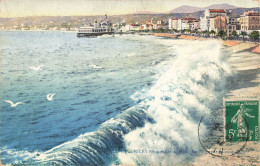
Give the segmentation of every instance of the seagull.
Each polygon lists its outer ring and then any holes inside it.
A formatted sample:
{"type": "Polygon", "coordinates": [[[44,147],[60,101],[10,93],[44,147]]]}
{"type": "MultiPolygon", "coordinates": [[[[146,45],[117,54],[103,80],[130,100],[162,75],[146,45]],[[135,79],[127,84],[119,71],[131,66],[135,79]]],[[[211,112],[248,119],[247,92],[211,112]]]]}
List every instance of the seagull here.
{"type": "Polygon", "coordinates": [[[5,102],[10,104],[11,107],[15,107],[20,104],[24,104],[21,102],[13,103],[12,101],[8,100],[4,100],[5,102]]]}
{"type": "Polygon", "coordinates": [[[54,94],[55,95],[55,93],[53,94],[47,94],[47,96],[46,96],[48,101],[52,101],[53,99],[54,94]]]}
{"type": "Polygon", "coordinates": [[[96,65],[95,65],[90,65],[92,68],[97,69],[101,69],[104,68],[96,65]]]}
{"type": "Polygon", "coordinates": [[[41,67],[43,67],[43,65],[40,65],[36,67],[35,66],[31,66],[30,68],[36,71],[39,70],[40,70],[41,67]]]}

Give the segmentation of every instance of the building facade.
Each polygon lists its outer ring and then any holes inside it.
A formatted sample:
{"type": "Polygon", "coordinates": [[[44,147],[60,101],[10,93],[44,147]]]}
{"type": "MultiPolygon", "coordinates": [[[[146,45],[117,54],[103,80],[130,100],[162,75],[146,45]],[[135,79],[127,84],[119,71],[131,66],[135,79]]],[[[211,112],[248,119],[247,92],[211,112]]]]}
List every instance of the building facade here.
{"type": "Polygon", "coordinates": [[[232,32],[235,31],[237,31],[237,34],[240,30],[240,25],[239,20],[238,18],[233,16],[232,18],[232,16],[228,16],[227,18],[226,16],[226,22],[227,20],[226,26],[226,30],[227,36],[232,36],[232,32]]]}
{"type": "Polygon", "coordinates": [[[221,9],[206,9],[204,13],[204,17],[201,17],[200,20],[201,20],[200,23],[201,31],[207,31],[214,30],[214,23],[215,25],[214,21],[216,20],[210,18],[213,18],[217,16],[226,16],[227,14],[225,10],[221,9]]]}
{"type": "Polygon", "coordinates": [[[170,18],[169,21],[169,29],[177,29],[178,23],[178,18],[170,18]]]}
{"type": "Polygon", "coordinates": [[[214,31],[217,33],[221,30],[225,31],[226,30],[226,26],[227,20],[225,16],[216,16],[214,19],[214,31]]]}
{"type": "Polygon", "coordinates": [[[260,30],[260,13],[258,12],[252,11],[248,11],[250,12],[245,12],[242,16],[241,14],[240,21],[241,27],[241,31],[244,31],[249,32],[251,30],[260,30]]]}

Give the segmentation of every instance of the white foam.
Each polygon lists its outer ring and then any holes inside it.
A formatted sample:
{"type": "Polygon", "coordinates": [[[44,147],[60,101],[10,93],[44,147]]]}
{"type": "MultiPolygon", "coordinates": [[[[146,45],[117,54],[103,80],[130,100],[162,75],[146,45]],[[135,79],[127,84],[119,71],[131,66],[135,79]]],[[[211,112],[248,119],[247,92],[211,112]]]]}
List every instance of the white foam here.
{"type": "Polygon", "coordinates": [[[169,46],[169,50],[175,51],[176,59],[172,59],[171,65],[167,70],[162,69],[159,78],[154,86],[150,89],[136,92],[131,98],[135,100],[142,100],[142,104],[147,106],[149,115],[154,119],[155,123],[146,123],[145,127],[137,129],[131,132],[124,137],[127,152],[132,152],[136,150],[167,150],[176,151],[176,153],[166,154],[155,154],[147,153],[143,154],[133,153],[127,154],[120,152],[118,156],[121,165],[137,165],[141,163],[144,165],[150,165],[171,164],[179,162],[192,154],[181,155],[177,152],[184,149],[193,150],[201,150],[198,139],[197,132],[198,124],[200,119],[205,113],[209,113],[214,105],[211,104],[216,102],[220,99],[224,92],[225,78],[231,74],[231,69],[222,59],[221,45],[219,41],[196,41],[174,40],[168,40],[158,39],[157,42],[169,46]]]}

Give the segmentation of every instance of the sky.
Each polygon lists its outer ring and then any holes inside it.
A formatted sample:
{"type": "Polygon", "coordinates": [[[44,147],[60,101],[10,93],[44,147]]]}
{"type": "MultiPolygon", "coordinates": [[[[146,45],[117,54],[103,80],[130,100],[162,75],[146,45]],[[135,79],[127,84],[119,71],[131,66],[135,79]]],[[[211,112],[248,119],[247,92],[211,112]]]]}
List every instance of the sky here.
{"type": "Polygon", "coordinates": [[[0,17],[14,17],[37,16],[57,16],[94,15],[102,15],[106,14],[111,15],[126,14],[133,13],[141,11],[162,12],[168,12],[173,9],[183,5],[188,5],[198,7],[206,7],[213,4],[217,4],[226,3],[240,7],[259,7],[260,3],[260,0],[0,0],[0,17]]]}

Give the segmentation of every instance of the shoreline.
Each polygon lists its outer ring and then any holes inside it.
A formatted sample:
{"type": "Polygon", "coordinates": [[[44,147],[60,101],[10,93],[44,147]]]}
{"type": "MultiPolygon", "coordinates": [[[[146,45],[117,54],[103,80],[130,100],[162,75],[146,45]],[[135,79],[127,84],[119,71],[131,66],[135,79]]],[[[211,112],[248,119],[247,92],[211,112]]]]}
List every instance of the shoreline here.
{"type": "MultiPolygon", "coordinates": [[[[230,91],[223,97],[246,97],[244,96],[253,97],[260,97],[260,63],[259,65],[260,59],[259,44],[251,42],[235,41],[227,41],[229,40],[221,42],[230,52],[229,56],[227,61],[235,72],[235,82],[232,83],[232,87],[228,90],[230,91]]],[[[217,157],[210,154],[203,154],[195,158],[192,165],[198,166],[205,165],[260,165],[260,150],[259,141],[252,142],[248,141],[244,149],[239,153],[231,156],[221,157],[217,157]]],[[[216,143],[212,148],[213,149],[219,147],[216,143]]],[[[223,144],[221,147],[225,149],[228,145],[223,144]]],[[[235,145],[234,148],[238,148],[242,145],[235,145]]]]}
{"type": "MultiPolygon", "coordinates": [[[[229,91],[224,97],[236,97],[241,96],[260,97],[260,47],[259,42],[246,42],[235,40],[222,40],[222,44],[230,53],[227,61],[230,65],[236,76],[235,81],[229,91]]],[[[198,155],[189,165],[197,166],[216,165],[222,166],[223,165],[260,165],[260,150],[259,141],[252,142],[248,141],[244,149],[239,153],[234,155],[222,157],[217,157],[207,153],[198,155]]],[[[202,40],[213,39],[211,38],[207,38],[185,35],[162,34],[155,33],[153,34],[149,34],[155,36],[169,38],[191,40],[202,40]]],[[[211,149],[219,148],[219,145],[215,144],[211,149]]],[[[234,148],[238,148],[242,145],[239,144],[234,146],[234,148]]],[[[223,116],[221,112],[215,118],[221,118],[218,116],[223,116]]],[[[228,145],[223,144],[222,148],[228,147],[228,145]]]]}
{"type": "MultiPolygon", "coordinates": [[[[230,47],[237,46],[231,49],[235,50],[233,51],[236,52],[249,51],[255,53],[260,54],[260,47],[259,42],[253,42],[247,41],[245,42],[237,40],[222,40],[223,42],[221,43],[225,46],[230,47]]],[[[195,40],[202,40],[215,39],[213,38],[207,38],[195,36],[187,35],[176,35],[168,33],[148,33],[148,35],[152,35],[160,37],[172,38],[177,39],[195,40]]]]}

